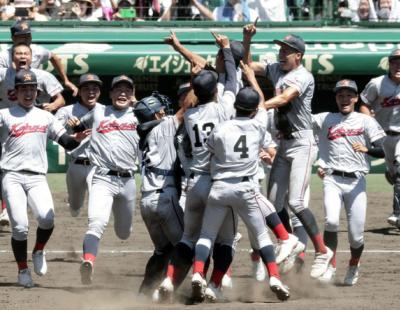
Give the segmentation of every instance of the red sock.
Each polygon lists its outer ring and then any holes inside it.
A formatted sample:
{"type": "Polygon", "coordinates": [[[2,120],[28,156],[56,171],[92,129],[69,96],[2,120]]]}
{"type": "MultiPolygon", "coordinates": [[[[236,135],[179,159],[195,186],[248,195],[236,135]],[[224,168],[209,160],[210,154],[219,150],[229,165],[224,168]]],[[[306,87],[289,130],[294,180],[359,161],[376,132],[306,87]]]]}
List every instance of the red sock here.
{"type": "Polygon", "coordinates": [[[332,258],[330,262],[331,265],[335,268],[336,268],[336,250],[332,253],[334,253],[332,258]]]}
{"type": "Polygon", "coordinates": [[[212,282],[217,286],[215,287],[220,287],[222,280],[223,277],[225,273],[214,269],[211,276],[211,282],[212,282]]]}
{"type": "Polygon", "coordinates": [[[275,263],[277,262],[269,262],[271,263],[267,263],[266,266],[269,276],[270,277],[275,276],[273,277],[280,278],[279,269],[277,264],[275,263]]]}
{"type": "Polygon", "coordinates": [[[273,231],[277,239],[278,238],[280,240],[287,240],[289,237],[288,233],[283,224],[281,223],[273,227],[273,231]]]}
{"type": "Polygon", "coordinates": [[[45,243],[36,243],[34,247],[33,252],[34,253],[37,251],[43,251],[44,247],[45,247],[45,243]]]}
{"type": "Polygon", "coordinates": [[[232,276],[232,265],[230,265],[230,266],[226,272],[226,275],[230,277],[232,276]]]}
{"type": "Polygon", "coordinates": [[[349,265],[352,266],[357,266],[359,263],[360,259],[359,257],[357,258],[352,257],[349,262],[349,265]]]}
{"type": "Polygon", "coordinates": [[[311,237],[311,239],[313,243],[315,250],[318,253],[327,253],[327,250],[322,237],[320,233],[318,233],[318,234],[311,237]]]}
{"type": "Polygon", "coordinates": [[[305,252],[304,251],[300,253],[299,252],[298,256],[300,259],[305,260],[305,252]]]}
{"type": "Polygon", "coordinates": [[[254,251],[254,249],[250,254],[251,260],[254,262],[256,262],[260,260],[260,255],[258,251],[254,251]]]}
{"type": "Polygon", "coordinates": [[[27,269],[28,268],[27,261],[20,261],[22,262],[17,262],[18,267],[18,271],[20,271],[24,269],[27,269]]]}
{"type": "Polygon", "coordinates": [[[90,253],[84,253],[83,255],[83,259],[86,260],[91,261],[93,263],[95,262],[96,256],[90,253]]]}
{"type": "Polygon", "coordinates": [[[204,270],[205,262],[201,261],[195,261],[193,267],[193,274],[198,273],[200,273],[203,278],[204,278],[204,270]]]}
{"type": "Polygon", "coordinates": [[[5,200],[2,200],[1,207],[2,210],[6,209],[6,205],[5,200]]]}

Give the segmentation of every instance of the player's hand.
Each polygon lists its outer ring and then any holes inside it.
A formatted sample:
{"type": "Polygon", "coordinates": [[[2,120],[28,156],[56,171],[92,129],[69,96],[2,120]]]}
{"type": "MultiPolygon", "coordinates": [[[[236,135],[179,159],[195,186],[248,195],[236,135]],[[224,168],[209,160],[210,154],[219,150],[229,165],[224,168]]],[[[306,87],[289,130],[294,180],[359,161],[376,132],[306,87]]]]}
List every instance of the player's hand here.
{"type": "Polygon", "coordinates": [[[192,62],[191,67],[191,73],[192,77],[197,75],[202,70],[202,66],[201,66],[198,64],[194,62],[192,62]]]}
{"type": "Polygon", "coordinates": [[[251,39],[256,33],[256,26],[259,18],[257,17],[254,23],[248,24],[243,27],[243,37],[249,39],[251,39]]]}
{"type": "Polygon", "coordinates": [[[174,49],[180,44],[180,42],[175,33],[176,32],[170,31],[170,35],[164,39],[164,43],[171,45],[174,49]]]}
{"type": "Polygon", "coordinates": [[[74,116],[74,117],[69,118],[67,122],[67,125],[72,128],[73,128],[80,125],[81,122],[80,121],[77,117],[74,116]]]}
{"type": "Polygon", "coordinates": [[[50,103],[43,103],[41,106],[43,110],[50,112],[54,112],[52,111],[56,110],[56,106],[55,108],[54,105],[50,103]]]}
{"type": "Polygon", "coordinates": [[[271,165],[272,165],[273,160],[270,154],[264,150],[261,150],[259,154],[260,159],[266,163],[266,164],[271,165]]]}
{"type": "Polygon", "coordinates": [[[318,167],[317,171],[317,175],[322,179],[326,176],[326,173],[324,169],[320,167],[318,167]]]}
{"type": "Polygon", "coordinates": [[[92,129],[87,129],[81,132],[74,133],[72,136],[76,141],[80,142],[82,141],[87,137],[91,135],[92,129]]]}
{"type": "Polygon", "coordinates": [[[251,67],[246,64],[241,60],[240,63],[240,67],[243,73],[245,78],[249,81],[255,81],[256,79],[255,74],[251,67]]]}
{"type": "Polygon", "coordinates": [[[65,82],[65,87],[69,88],[71,91],[73,96],[76,97],[78,94],[78,89],[72,82],[68,81],[65,82]]]}
{"type": "Polygon", "coordinates": [[[218,46],[221,48],[230,48],[230,42],[228,37],[224,35],[221,35],[217,33],[212,31],[211,33],[214,37],[218,46]]]}
{"type": "Polygon", "coordinates": [[[352,144],[353,150],[356,152],[366,153],[368,152],[368,148],[366,146],[359,142],[356,142],[352,144]]]}

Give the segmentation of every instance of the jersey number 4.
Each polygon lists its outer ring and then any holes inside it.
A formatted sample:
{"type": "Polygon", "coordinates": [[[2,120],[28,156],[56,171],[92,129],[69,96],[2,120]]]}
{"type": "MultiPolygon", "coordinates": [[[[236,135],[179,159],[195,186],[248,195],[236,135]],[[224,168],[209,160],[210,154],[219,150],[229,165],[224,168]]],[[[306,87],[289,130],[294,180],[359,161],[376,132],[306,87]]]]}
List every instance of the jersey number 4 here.
{"type": "Polygon", "coordinates": [[[202,142],[200,136],[199,128],[198,124],[195,124],[193,127],[194,132],[195,136],[195,141],[194,146],[197,147],[202,147],[203,143],[206,142],[207,138],[215,126],[213,123],[209,122],[210,123],[204,123],[201,128],[201,131],[205,133],[206,137],[205,137],[202,142]]]}
{"type": "Polygon", "coordinates": [[[234,152],[237,153],[241,153],[240,156],[240,158],[249,158],[249,154],[248,153],[249,149],[247,146],[247,144],[246,135],[241,135],[237,141],[234,146],[234,152]]]}

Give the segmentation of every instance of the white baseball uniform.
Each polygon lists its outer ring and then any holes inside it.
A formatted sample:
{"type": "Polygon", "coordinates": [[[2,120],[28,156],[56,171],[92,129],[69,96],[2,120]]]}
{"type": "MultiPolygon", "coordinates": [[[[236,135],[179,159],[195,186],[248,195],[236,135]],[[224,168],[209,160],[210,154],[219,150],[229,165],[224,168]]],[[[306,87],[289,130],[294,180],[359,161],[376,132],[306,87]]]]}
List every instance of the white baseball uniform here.
{"type": "MultiPolygon", "coordinates": [[[[32,61],[31,68],[39,68],[41,64],[42,64],[48,61],[52,56],[51,52],[47,49],[39,45],[33,44],[31,44],[30,47],[32,51],[32,61]]],[[[12,46],[6,50],[1,52],[0,55],[0,68],[7,68],[12,67],[12,46]]]]}

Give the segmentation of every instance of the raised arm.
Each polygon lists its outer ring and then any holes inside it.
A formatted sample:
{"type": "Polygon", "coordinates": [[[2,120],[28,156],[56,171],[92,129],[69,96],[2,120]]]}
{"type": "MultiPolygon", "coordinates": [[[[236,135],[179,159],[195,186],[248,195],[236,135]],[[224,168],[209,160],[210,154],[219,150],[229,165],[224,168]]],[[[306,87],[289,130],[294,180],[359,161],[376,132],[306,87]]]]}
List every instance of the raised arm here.
{"type": "Polygon", "coordinates": [[[249,24],[244,26],[243,29],[243,37],[244,55],[243,60],[245,64],[249,65],[256,75],[260,75],[264,76],[265,74],[265,65],[259,62],[253,62],[252,59],[250,49],[252,37],[256,34],[256,26],[258,19],[259,18],[257,18],[254,23],[249,24]]]}
{"type": "Polygon", "coordinates": [[[201,3],[196,0],[191,0],[191,4],[197,8],[202,16],[209,20],[215,20],[215,19],[212,12],[205,6],[201,4],[201,3]]]}
{"type": "Polygon", "coordinates": [[[217,44],[222,50],[224,61],[226,75],[225,78],[225,92],[230,91],[236,94],[237,83],[237,79],[236,70],[234,59],[230,47],[230,42],[228,37],[212,32],[212,34],[215,38],[217,44]]]}
{"type": "Polygon", "coordinates": [[[246,64],[241,61],[240,64],[244,76],[248,82],[251,87],[255,90],[256,90],[260,97],[260,104],[263,108],[263,106],[265,100],[264,95],[258,83],[253,70],[246,64]]]}
{"type": "Polygon", "coordinates": [[[69,80],[67,75],[61,63],[59,56],[53,53],[52,52],[50,60],[52,64],[60,76],[65,86],[71,90],[74,97],[77,96],[78,92],[78,88],[69,80]]]}

